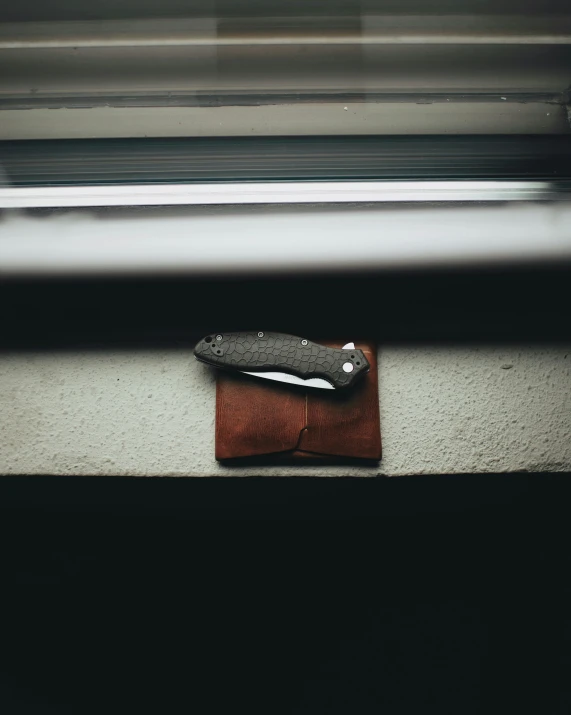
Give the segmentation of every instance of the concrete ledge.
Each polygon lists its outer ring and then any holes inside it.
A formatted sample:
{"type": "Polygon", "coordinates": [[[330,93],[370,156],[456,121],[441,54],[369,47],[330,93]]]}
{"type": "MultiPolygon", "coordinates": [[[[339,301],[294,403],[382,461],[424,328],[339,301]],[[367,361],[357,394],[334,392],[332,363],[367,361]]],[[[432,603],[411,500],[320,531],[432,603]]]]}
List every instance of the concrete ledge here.
{"type": "MultiPolygon", "coordinates": [[[[248,476],[252,469],[219,466],[214,459],[214,376],[211,370],[196,362],[188,350],[131,352],[83,352],[3,354],[0,358],[0,474],[176,476],[248,476]]],[[[380,399],[384,454],[380,467],[256,467],[256,474],[271,476],[355,476],[536,471],[569,471],[571,467],[571,347],[528,348],[511,346],[494,348],[382,348],[379,357],[380,399]]]]}

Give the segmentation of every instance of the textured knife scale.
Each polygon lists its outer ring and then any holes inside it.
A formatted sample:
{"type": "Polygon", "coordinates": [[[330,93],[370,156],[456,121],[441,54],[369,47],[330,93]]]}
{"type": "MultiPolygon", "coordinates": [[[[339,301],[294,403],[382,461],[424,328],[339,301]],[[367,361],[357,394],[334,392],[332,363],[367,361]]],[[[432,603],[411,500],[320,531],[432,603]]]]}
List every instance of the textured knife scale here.
{"type": "Polygon", "coordinates": [[[369,368],[369,363],[363,352],[358,349],[343,351],[295,336],[268,332],[242,332],[208,336],[197,344],[195,351],[196,357],[214,366],[234,370],[261,372],[278,371],[291,373],[303,379],[314,378],[322,378],[333,384],[336,389],[351,388],[369,368]],[[344,371],[343,366],[349,362],[353,369],[349,372],[344,371]]]}
{"type": "MultiPolygon", "coordinates": [[[[251,378],[223,370],[217,370],[216,415],[216,459],[236,464],[251,462],[277,463],[285,461],[324,461],[331,463],[356,460],[377,461],[381,458],[381,437],[380,433],[376,344],[362,342],[355,345],[368,360],[371,369],[349,390],[305,390],[270,380],[251,378]]],[[[346,341],[322,341],[331,348],[341,348],[346,341]]]]}

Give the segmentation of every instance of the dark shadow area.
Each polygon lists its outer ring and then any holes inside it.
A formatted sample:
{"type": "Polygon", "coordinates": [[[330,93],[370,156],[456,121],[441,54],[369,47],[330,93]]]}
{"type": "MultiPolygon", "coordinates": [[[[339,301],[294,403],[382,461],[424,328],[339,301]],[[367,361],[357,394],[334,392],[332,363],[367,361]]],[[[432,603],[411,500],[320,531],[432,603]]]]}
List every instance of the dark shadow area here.
{"type": "Polygon", "coordinates": [[[558,265],[532,265],[500,269],[481,268],[354,274],[247,277],[240,278],[162,279],[0,280],[0,303],[3,307],[0,349],[75,349],[172,347],[187,350],[199,339],[212,332],[229,332],[260,329],[308,336],[315,340],[337,338],[346,342],[372,338],[381,344],[410,343],[537,343],[570,341],[569,296],[571,266],[566,263],[558,265]]]}
{"type": "Polygon", "coordinates": [[[436,713],[569,713],[569,505],[571,475],[522,474],[362,479],[158,479],[19,477],[0,479],[0,512],[4,606],[0,668],[0,698],[6,713],[176,712],[225,713],[436,713]],[[25,585],[28,598],[8,599],[13,584],[25,585]],[[55,598],[51,584],[63,586],[55,598]]]}

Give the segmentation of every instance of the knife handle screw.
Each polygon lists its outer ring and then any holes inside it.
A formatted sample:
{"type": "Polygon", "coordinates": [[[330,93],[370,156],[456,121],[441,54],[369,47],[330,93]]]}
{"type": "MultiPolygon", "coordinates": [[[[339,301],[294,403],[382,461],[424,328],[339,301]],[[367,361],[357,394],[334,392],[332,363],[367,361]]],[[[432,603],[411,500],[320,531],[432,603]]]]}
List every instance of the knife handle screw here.
{"type": "Polygon", "coordinates": [[[222,334],[221,336],[220,334],[216,336],[216,340],[219,341],[223,340],[222,339],[222,334]]]}
{"type": "Polygon", "coordinates": [[[301,343],[303,346],[307,346],[308,342],[306,339],[302,339],[301,342],[301,343]]]}
{"type": "Polygon", "coordinates": [[[263,338],[264,337],[264,333],[262,332],[258,332],[258,334],[257,334],[259,338],[263,338]]]}

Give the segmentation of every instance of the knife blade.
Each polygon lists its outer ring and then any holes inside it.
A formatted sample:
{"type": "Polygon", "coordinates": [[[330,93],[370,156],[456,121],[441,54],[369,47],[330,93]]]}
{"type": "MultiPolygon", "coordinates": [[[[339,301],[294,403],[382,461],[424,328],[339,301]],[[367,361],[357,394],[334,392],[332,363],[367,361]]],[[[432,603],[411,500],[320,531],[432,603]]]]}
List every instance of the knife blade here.
{"type": "Polygon", "coordinates": [[[259,332],[238,332],[209,335],[199,341],[195,348],[194,354],[197,359],[215,367],[258,377],[319,389],[346,389],[352,387],[369,369],[369,362],[361,350],[355,348],[354,343],[349,343],[341,349],[324,346],[300,337],[279,333],[257,331],[259,332]]]}

